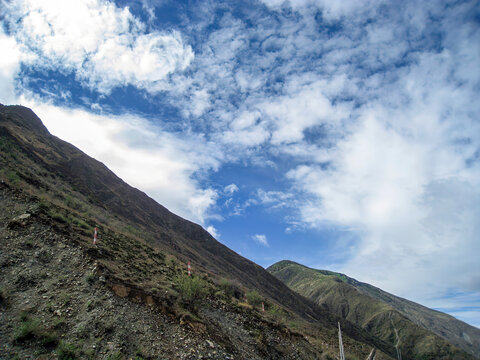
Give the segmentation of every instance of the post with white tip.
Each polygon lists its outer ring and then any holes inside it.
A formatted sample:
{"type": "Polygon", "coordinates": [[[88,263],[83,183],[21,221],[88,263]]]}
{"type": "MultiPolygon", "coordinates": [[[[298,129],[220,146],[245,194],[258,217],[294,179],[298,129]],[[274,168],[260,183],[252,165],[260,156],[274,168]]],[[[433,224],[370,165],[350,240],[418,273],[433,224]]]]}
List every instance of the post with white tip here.
{"type": "Polygon", "coordinates": [[[93,240],[93,244],[96,245],[97,239],[97,234],[98,230],[97,227],[95,227],[94,232],[93,240]]]}
{"type": "Polygon", "coordinates": [[[188,276],[191,276],[191,267],[190,262],[189,260],[187,266],[188,276]]]}

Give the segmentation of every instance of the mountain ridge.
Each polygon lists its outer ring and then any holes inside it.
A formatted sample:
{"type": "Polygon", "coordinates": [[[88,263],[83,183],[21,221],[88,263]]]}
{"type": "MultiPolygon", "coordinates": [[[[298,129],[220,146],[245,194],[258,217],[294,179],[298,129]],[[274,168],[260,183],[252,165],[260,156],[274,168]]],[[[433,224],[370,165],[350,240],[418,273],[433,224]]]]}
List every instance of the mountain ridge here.
{"type": "MultiPolygon", "coordinates": [[[[449,315],[388,293],[372,285],[358,281],[344,274],[323,270],[312,269],[292,261],[281,261],[270,266],[267,270],[286,283],[289,287],[319,304],[323,304],[339,315],[352,321],[363,328],[373,327],[376,319],[387,314],[391,317],[396,316],[399,321],[405,321],[404,317],[418,326],[432,332],[476,356],[480,353],[480,330],[449,315]],[[356,309],[361,307],[368,308],[371,315],[362,317],[354,314],[356,309]],[[345,306],[335,306],[334,302],[345,306]]],[[[363,315],[369,312],[364,310],[363,315]]],[[[376,331],[372,328],[372,334],[376,331]]]]}
{"type": "MultiPolygon", "coordinates": [[[[2,205],[11,218],[2,218],[0,237],[2,248],[11,256],[24,260],[12,263],[7,256],[1,262],[8,271],[10,282],[3,283],[7,295],[1,297],[40,301],[38,308],[29,308],[29,316],[40,316],[43,322],[56,324],[49,305],[41,302],[41,291],[46,291],[62,310],[77,311],[79,317],[86,314],[80,309],[64,309],[67,302],[57,298],[51,288],[37,288],[44,282],[21,265],[31,262],[40,269],[37,273],[49,273],[48,264],[35,254],[47,251],[37,237],[31,238],[29,227],[41,238],[51,230],[73,254],[78,251],[94,263],[94,284],[106,287],[116,295],[155,307],[159,311],[180,320],[181,325],[197,329],[205,338],[204,328],[213,335],[223,352],[241,354],[246,358],[297,358],[298,348],[302,348],[307,358],[329,359],[335,353],[337,321],[341,323],[345,344],[351,354],[365,358],[373,347],[377,348],[378,359],[388,359],[394,356],[395,348],[388,342],[336,314],[323,305],[319,305],[293,291],[258,265],[232,251],[217,241],[203,228],[174,214],[139,190],[128,185],[100,162],[88,156],[75,147],[50,134],[33,111],[23,106],[2,106],[0,110],[0,177],[2,181],[2,205]],[[193,285],[192,281],[201,283],[206,292],[197,289],[196,296],[203,296],[203,301],[194,302],[183,287],[193,285]],[[189,279],[185,274],[186,261],[192,261],[195,276],[189,279]],[[99,245],[91,245],[93,228],[98,226],[100,234],[99,245]],[[258,303],[261,299],[265,302],[267,313],[259,314],[258,303]],[[258,332],[262,323],[270,331],[268,336],[258,332]],[[32,292],[32,297],[24,297],[25,292],[32,292]],[[20,193],[22,201],[13,200],[20,193]],[[20,251],[11,240],[19,242],[20,251]],[[251,299],[244,304],[244,297],[251,299]],[[227,278],[227,286],[221,284],[227,278]]],[[[470,359],[468,355],[448,343],[439,341],[430,352],[440,359],[448,359],[452,354],[460,359],[470,359]]],[[[7,314],[21,310],[10,300],[7,314]]],[[[80,296],[76,303],[83,301],[76,287],[69,287],[71,293],[80,296]]],[[[72,268],[73,274],[65,272],[64,277],[78,277],[72,268]]],[[[32,335],[40,341],[42,331],[32,335]]],[[[20,317],[26,327],[28,317],[20,317]]],[[[116,329],[109,327],[108,338],[116,329]]],[[[66,333],[75,342],[74,333],[66,333]]],[[[109,344],[101,341],[98,345],[104,347],[109,344]]],[[[64,283],[60,277],[55,282],[64,283]]],[[[105,331],[97,328],[91,331],[105,331]]]]}
{"type": "MultiPolygon", "coordinates": [[[[68,246],[79,246],[83,253],[95,260],[98,264],[96,272],[105,279],[107,285],[115,294],[155,304],[173,314],[179,313],[173,300],[180,296],[178,290],[184,280],[178,280],[172,275],[181,271],[179,265],[191,261],[195,272],[211,285],[206,287],[224,293],[220,285],[222,278],[227,278],[235,290],[235,303],[241,304],[243,298],[241,294],[256,290],[265,301],[267,309],[276,309],[275,321],[295,321],[316,342],[331,342],[334,337],[337,321],[341,321],[346,341],[350,342],[351,351],[361,354],[367,351],[362,344],[375,347],[387,354],[393,354],[393,348],[383,341],[370,335],[360,328],[347,321],[343,321],[316,304],[292,291],[258,265],[240,256],[217,241],[203,228],[174,214],[139,190],[131,187],[118,177],[103,164],[85,154],[75,147],[50,134],[32,110],[19,106],[6,106],[0,105],[0,173],[7,201],[12,195],[13,189],[34,197],[27,201],[34,210],[24,214],[34,225],[48,224],[52,231],[71,240],[68,246]],[[96,225],[103,239],[97,246],[91,246],[91,232],[96,225]],[[166,265],[158,261],[158,251],[173,262],[168,271],[162,270],[166,265]],[[139,266],[128,258],[137,258],[139,266]],[[145,258],[138,258],[137,249],[145,258]]],[[[18,232],[16,219],[4,220],[3,233],[7,234],[2,245],[7,249],[10,244],[7,239],[18,232]]],[[[233,341],[225,328],[218,336],[228,343],[233,341]]],[[[16,296],[20,292],[7,282],[4,286],[16,296]]],[[[334,339],[330,345],[323,345],[323,351],[326,355],[335,344],[334,339]]],[[[9,210],[13,217],[16,211],[14,207],[9,210]]],[[[218,306],[216,301],[210,301],[211,306],[218,306]]],[[[12,273],[12,281],[19,282],[12,273]]],[[[48,318],[43,309],[40,313],[48,318]]]]}

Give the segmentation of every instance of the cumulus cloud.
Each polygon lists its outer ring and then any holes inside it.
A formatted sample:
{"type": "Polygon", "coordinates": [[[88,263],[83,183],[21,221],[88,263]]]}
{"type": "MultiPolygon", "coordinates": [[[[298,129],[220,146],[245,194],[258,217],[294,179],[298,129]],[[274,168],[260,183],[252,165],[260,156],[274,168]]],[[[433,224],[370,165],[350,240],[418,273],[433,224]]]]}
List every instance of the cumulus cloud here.
{"type": "MultiPolygon", "coordinates": [[[[458,50],[471,54],[462,58],[463,66],[459,66],[459,59],[450,48],[437,53],[426,52],[419,55],[416,61],[407,68],[392,69],[398,80],[381,84],[382,92],[377,92],[375,100],[354,110],[353,115],[356,120],[350,123],[326,158],[328,166],[312,163],[301,165],[287,174],[307,194],[314,195],[301,208],[303,221],[316,226],[334,223],[360,235],[349,261],[341,266],[341,270],[405,296],[426,302],[453,288],[479,292],[477,279],[480,268],[475,255],[480,251],[478,241],[480,230],[477,219],[480,213],[480,190],[478,152],[480,145],[480,125],[472,115],[480,110],[474,99],[479,78],[478,71],[472,68],[471,52],[476,50],[463,48],[458,50]],[[464,67],[472,69],[470,80],[464,77],[464,67]],[[431,282],[440,277],[442,282],[431,282]]],[[[461,38],[465,30],[460,26],[456,34],[461,38]]],[[[450,29],[450,36],[456,31],[450,29]]]]}
{"type": "Polygon", "coordinates": [[[270,245],[268,243],[266,235],[262,234],[256,234],[252,236],[252,239],[259,243],[260,244],[266,247],[269,247],[270,245]]]}
{"type": "Polygon", "coordinates": [[[12,36],[35,56],[28,64],[29,66],[75,73],[76,77],[86,85],[102,93],[109,93],[114,87],[131,85],[152,92],[157,91],[165,87],[162,83],[169,74],[186,69],[195,57],[191,47],[183,42],[181,35],[177,32],[162,33],[157,31],[147,32],[144,24],[130,13],[129,8],[118,8],[114,3],[105,0],[79,1],[48,1],[18,0],[1,4],[8,10],[4,19],[12,36]]]}

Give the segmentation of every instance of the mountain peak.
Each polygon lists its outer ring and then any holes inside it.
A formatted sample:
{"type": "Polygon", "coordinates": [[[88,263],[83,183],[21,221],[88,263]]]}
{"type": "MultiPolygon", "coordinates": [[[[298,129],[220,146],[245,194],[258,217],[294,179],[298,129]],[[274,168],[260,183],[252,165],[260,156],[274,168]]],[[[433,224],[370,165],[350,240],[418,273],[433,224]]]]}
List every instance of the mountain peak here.
{"type": "Polygon", "coordinates": [[[0,110],[5,120],[9,121],[18,126],[24,128],[26,128],[40,135],[46,136],[50,134],[47,129],[44,125],[40,118],[29,108],[24,106],[18,105],[6,105],[0,104],[0,110]]]}

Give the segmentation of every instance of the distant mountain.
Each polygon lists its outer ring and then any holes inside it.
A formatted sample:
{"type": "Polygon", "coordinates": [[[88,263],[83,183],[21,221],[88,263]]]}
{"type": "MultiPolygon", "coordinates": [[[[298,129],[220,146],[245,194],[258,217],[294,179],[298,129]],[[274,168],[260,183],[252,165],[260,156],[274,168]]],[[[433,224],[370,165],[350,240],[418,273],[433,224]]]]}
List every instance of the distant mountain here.
{"type": "MultiPolygon", "coordinates": [[[[75,354],[85,358],[117,358],[118,353],[134,358],[141,352],[140,358],[225,359],[331,359],[338,353],[337,322],[341,323],[347,353],[364,359],[373,347],[377,348],[377,359],[391,359],[396,352],[392,345],[296,293],[261,267],[237,254],[217,241],[203,228],[172,213],[142,192],[126,184],[104,165],[73,146],[51,135],[33,111],[25,107],[0,105],[0,270],[0,352],[19,358],[31,358],[40,354],[75,354]],[[94,227],[99,229],[99,244],[91,244],[94,227]],[[191,261],[194,277],[186,276],[186,262],[191,261]],[[262,301],[266,312],[260,312],[262,301]]],[[[446,344],[439,347],[446,355],[456,354],[462,359],[469,359],[468,355],[446,344]]]]}
{"type": "MultiPolygon", "coordinates": [[[[342,317],[367,330],[370,334],[394,345],[399,341],[398,345],[403,357],[416,358],[421,354],[427,354],[435,351],[442,342],[442,338],[475,356],[480,358],[480,330],[450,316],[388,293],[371,285],[360,282],[343,274],[322,270],[317,270],[289,261],[280,261],[266,270],[282,281],[293,290],[342,317]]],[[[432,355],[428,358],[437,358],[432,355]]]]}

